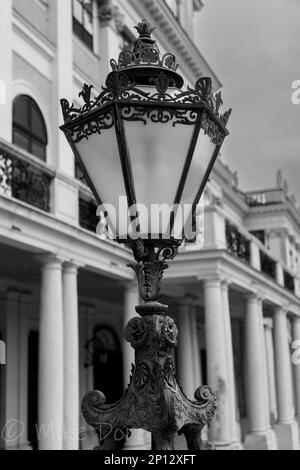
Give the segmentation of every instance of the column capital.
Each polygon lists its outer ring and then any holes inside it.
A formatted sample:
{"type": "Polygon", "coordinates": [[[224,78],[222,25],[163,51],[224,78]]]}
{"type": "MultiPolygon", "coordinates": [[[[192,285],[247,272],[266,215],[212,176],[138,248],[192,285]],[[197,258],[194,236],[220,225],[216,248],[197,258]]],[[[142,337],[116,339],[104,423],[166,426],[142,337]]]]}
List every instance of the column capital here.
{"type": "Polygon", "coordinates": [[[287,316],[290,306],[287,304],[283,305],[277,306],[274,308],[274,316],[276,315],[280,315],[286,317],[288,317],[287,316]]]}
{"type": "Polygon", "coordinates": [[[217,275],[208,278],[204,280],[204,286],[207,287],[211,287],[222,286],[227,283],[227,279],[223,276],[216,274],[217,275]]]}
{"type": "Polygon", "coordinates": [[[63,261],[63,265],[64,273],[77,273],[78,271],[78,269],[83,268],[85,265],[82,263],[78,261],[73,260],[69,260],[67,261],[63,261]]]}
{"type": "Polygon", "coordinates": [[[69,261],[70,260],[62,255],[55,253],[44,253],[46,254],[41,254],[37,255],[34,257],[36,261],[44,267],[50,267],[52,264],[53,266],[58,265],[58,264],[62,266],[65,263],[69,261]]]}
{"type": "Polygon", "coordinates": [[[295,324],[300,324],[300,316],[298,315],[291,315],[292,323],[295,324]]]}
{"type": "Polygon", "coordinates": [[[263,294],[259,292],[247,292],[245,296],[246,300],[249,302],[263,302],[264,298],[263,294]]]}

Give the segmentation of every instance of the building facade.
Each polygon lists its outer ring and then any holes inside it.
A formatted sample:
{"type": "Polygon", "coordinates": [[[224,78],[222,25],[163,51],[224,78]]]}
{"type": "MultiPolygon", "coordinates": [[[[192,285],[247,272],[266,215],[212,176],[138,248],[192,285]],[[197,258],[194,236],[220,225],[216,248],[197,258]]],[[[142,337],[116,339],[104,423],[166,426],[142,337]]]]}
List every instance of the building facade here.
{"type": "MultiPolygon", "coordinates": [[[[0,82],[5,85],[5,104],[0,104],[0,347],[6,346],[6,364],[0,364],[0,449],[90,449],[97,445],[97,435],[85,425],[80,412],[80,400],[91,389],[102,389],[110,403],[120,398],[129,380],[133,351],[122,339],[122,329],[134,315],[139,296],[132,272],[127,267],[132,255],[124,248],[95,233],[97,223],[95,202],[58,127],[62,122],[59,99],[63,97],[75,102],[84,83],[92,83],[98,93],[109,70],[110,59],[117,57],[121,49],[133,43],[133,27],[144,17],[157,28],[154,34],[162,51],[174,52],[185,80],[192,84],[202,75],[211,75],[215,91],[221,87],[221,83],[193,42],[193,18],[203,7],[202,0],[1,0],[0,12],[0,82]]],[[[178,379],[189,399],[201,384],[207,384],[216,392],[219,405],[217,416],[206,433],[219,449],[298,449],[300,416],[300,365],[292,360],[295,342],[300,340],[300,213],[280,172],[273,189],[244,194],[239,188],[237,177],[219,159],[204,198],[204,242],[185,246],[166,274],[162,296],[180,327],[176,361],[178,379]]],[[[130,449],[149,449],[149,435],[135,431],[125,444],[130,449]]],[[[183,449],[185,444],[178,440],[176,446],[183,449]]]]}

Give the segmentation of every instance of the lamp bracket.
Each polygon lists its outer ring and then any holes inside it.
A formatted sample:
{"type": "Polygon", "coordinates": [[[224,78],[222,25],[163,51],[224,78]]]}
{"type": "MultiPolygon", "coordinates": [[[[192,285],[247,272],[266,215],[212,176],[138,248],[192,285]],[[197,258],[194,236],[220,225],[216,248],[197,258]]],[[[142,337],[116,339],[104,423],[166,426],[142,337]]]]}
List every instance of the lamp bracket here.
{"type": "Polygon", "coordinates": [[[84,398],[82,404],[82,412],[87,423],[97,431],[100,445],[96,450],[120,450],[121,444],[115,437],[119,435],[126,435],[130,429],[143,429],[153,434],[153,450],[173,450],[175,437],[177,433],[185,435],[189,449],[193,451],[211,449],[215,448],[211,443],[202,441],[201,433],[205,425],[214,417],[217,408],[215,396],[208,387],[199,387],[195,393],[195,401],[188,400],[176,380],[173,358],[173,350],[177,343],[178,332],[174,320],[167,316],[154,314],[138,318],[134,318],[128,324],[124,333],[124,338],[135,350],[135,364],[132,368],[132,373],[129,385],[122,399],[113,405],[106,404],[105,395],[99,391],[90,392],[84,398]]]}

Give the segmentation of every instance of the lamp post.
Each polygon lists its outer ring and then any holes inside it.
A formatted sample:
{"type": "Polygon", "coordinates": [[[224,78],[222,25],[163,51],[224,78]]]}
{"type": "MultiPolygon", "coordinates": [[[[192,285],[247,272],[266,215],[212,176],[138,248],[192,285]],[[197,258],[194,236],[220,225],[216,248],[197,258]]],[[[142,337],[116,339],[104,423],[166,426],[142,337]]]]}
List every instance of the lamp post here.
{"type": "Polygon", "coordinates": [[[64,98],[61,102],[65,124],[61,126],[99,206],[101,213],[115,240],[131,248],[136,262],[129,266],[136,272],[143,304],[135,308],[140,317],[130,321],[123,335],[135,350],[135,363],[128,388],[120,401],[111,405],[105,404],[105,396],[99,391],[89,392],[83,400],[82,411],[87,423],[97,429],[102,449],[117,450],[119,445],[114,438],[118,430],[125,432],[130,429],[143,429],[152,433],[154,450],[172,450],[176,433],[184,433],[190,450],[211,447],[201,441],[201,430],[214,416],[216,409],[216,398],[208,387],[201,387],[195,393],[196,402],[188,400],[176,380],[172,353],[177,341],[177,329],[173,320],[166,315],[168,307],[158,302],[161,280],[168,266],[167,261],[173,259],[184,239],[191,237],[198,205],[227,133],[226,127],[231,110],[221,114],[222,97],[220,93],[213,95],[211,78],[201,77],[193,88],[182,90],[184,81],[177,71],[176,58],[169,53],[162,56],[152,35],[153,29],[144,19],[136,28],[139,34],[133,50],[122,50],[118,62],[111,60],[112,69],[100,94],[92,98],[92,86],[85,85],[80,95],[85,103],[81,108],[71,105],[64,98]],[[158,214],[162,204],[170,208],[162,219],[158,214]]]}

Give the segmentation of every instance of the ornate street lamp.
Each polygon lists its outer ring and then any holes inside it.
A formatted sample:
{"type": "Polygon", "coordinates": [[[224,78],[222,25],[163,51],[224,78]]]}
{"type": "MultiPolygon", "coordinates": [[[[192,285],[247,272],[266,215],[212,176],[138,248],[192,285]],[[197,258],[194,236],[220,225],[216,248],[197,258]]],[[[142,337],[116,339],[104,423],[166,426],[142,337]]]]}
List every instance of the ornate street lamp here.
{"type": "Polygon", "coordinates": [[[118,62],[111,60],[112,72],[107,76],[106,85],[98,96],[92,98],[92,86],[84,85],[81,95],[85,104],[80,108],[61,100],[65,124],[61,127],[73,151],[99,206],[114,239],[132,249],[136,263],[131,265],[137,275],[141,295],[145,303],[135,308],[141,317],[130,320],[123,335],[135,350],[135,364],[129,386],[123,398],[114,405],[105,405],[105,396],[98,391],[88,393],[83,400],[82,409],[86,421],[97,430],[103,449],[118,449],[118,442],[113,439],[117,430],[125,432],[129,429],[143,429],[152,433],[154,450],[172,450],[177,431],[184,434],[191,450],[208,447],[201,440],[201,430],[214,415],[216,410],[215,396],[208,387],[199,388],[195,393],[195,402],[188,400],[176,381],[172,354],[177,342],[177,329],[173,320],[165,315],[168,307],[158,302],[161,279],[168,266],[166,261],[174,258],[184,239],[189,238],[198,205],[227,133],[226,127],[231,111],[220,114],[222,102],[221,93],[213,95],[211,78],[201,77],[193,88],[182,89],[185,81],[177,72],[176,57],[168,53],[161,57],[157,44],[151,36],[153,29],[145,19],[136,28],[139,34],[133,50],[122,50],[118,62]],[[165,217],[154,217],[154,209],[163,204],[171,208],[165,217]],[[112,432],[108,433],[104,425],[109,425],[112,432]]]}

